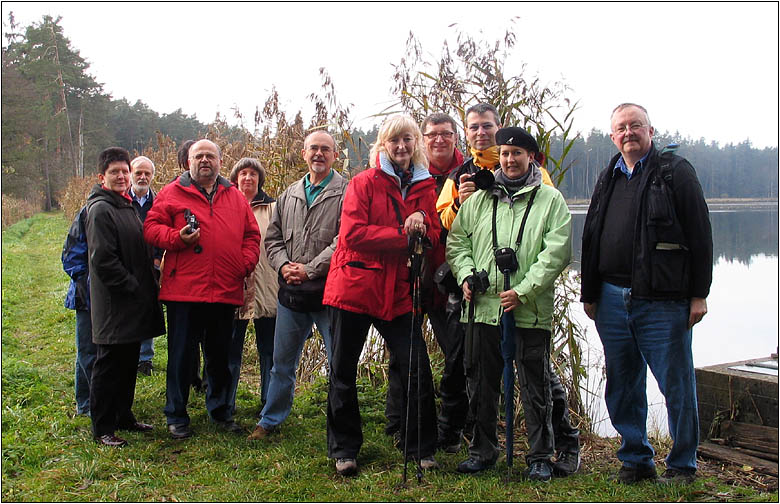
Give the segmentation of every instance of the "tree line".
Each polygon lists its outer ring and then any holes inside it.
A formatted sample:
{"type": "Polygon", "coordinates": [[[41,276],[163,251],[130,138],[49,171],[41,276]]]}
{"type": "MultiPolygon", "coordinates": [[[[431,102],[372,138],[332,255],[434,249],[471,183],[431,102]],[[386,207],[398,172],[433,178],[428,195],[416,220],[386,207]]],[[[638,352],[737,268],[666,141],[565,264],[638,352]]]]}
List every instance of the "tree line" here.
{"type": "MultiPolygon", "coordinates": [[[[721,147],[716,141],[708,142],[703,138],[696,140],[682,137],[679,133],[655,132],[654,141],[658,149],[674,143],[679,145],[677,153],[690,161],[696,171],[706,198],[778,198],[778,147],[754,148],[748,139],[735,145],[731,142],[721,147]]],[[[570,148],[567,159],[571,166],[558,187],[567,199],[589,199],[592,194],[598,175],[608,164],[617,151],[608,134],[594,128],[585,136],[578,137],[570,148]]],[[[559,153],[563,148],[562,142],[554,137],[552,150],[559,153]]]]}

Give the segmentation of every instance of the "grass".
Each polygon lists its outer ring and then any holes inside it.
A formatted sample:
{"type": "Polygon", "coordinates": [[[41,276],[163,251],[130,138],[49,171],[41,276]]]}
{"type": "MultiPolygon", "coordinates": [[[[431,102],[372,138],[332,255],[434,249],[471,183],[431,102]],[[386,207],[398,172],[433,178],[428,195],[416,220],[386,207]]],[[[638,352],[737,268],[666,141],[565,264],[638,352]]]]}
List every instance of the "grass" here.
{"type": "MultiPolygon", "coordinates": [[[[249,443],[242,437],[219,432],[207,419],[203,394],[191,393],[189,409],[197,436],[181,442],[170,440],[164,427],[165,375],[158,371],[150,377],[139,377],[134,410],[138,419],[156,424],[152,434],[126,433],[130,445],[121,449],[101,448],[92,441],[89,418],[75,416],[73,392],[74,314],[61,305],[68,285],[58,257],[69,224],[60,213],[41,213],[19,222],[2,233],[2,501],[496,501],[701,501],[705,500],[778,501],[777,491],[762,492],[752,487],[728,484],[709,472],[690,486],[664,486],[651,483],[632,486],[618,485],[608,479],[619,467],[614,455],[616,441],[584,436],[582,472],[547,484],[531,484],[521,480],[523,437],[518,437],[515,474],[507,481],[505,464],[478,476],[463,476],[454,471],[466,453],[436,455],[443,469],[426,474],[421,485],[417,483],[410,463],[408,487],[400,488],[403,458],[383,433],[385,388],[362,380],[359,387],[365,440],[359,458],[360,472],[356,478],[344,479],[335,474],[332,461],[326,458],[325,415],[327,388],[324,378],[300,389],[291,415],[279,432],[263,442],[249,443]]],[[[247,380],[239,387],[237,420],[248,428],[254,423],[258,405],[256,357],[247,343],[247,380]]],[[[165,369],[166,338],[156,339],[155,369],[165,369]]],[[[669,448],[660,440],[653,440],[663,456],[669,448]]]]}

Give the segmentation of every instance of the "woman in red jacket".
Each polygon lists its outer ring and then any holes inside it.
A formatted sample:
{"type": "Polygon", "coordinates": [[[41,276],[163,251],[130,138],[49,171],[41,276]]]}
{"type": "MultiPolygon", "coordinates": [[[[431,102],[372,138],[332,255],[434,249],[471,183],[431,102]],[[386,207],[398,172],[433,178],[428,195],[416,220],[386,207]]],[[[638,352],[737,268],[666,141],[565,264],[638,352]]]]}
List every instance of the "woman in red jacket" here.
{"type": "MultiPolygon", "coordinates": [[[[408,450],[412,457],[419,458],[423,469],[436,468],[433,456],[437,434],[433,385],[429,360],[421,332],[420,317],[413,323],[409,260],[409,236],[423,236],[435,246],[439,239],[440,227],[435,208],[435,183],[428,172],[421,132],[412,117],[396,115],[384,121],[370,155],[370,168],[355,176],[350,182],[344,200],[337,248],[333,254],[322,303],[331,306],[332,355],[327,415],[328,457],[336,459],[336,470],[344,476],[357,472],[356,458],[363,440],[356,385],[357,365],[369,328],[373,324],[399,364],[404,385],[408,381],[410,345],[416,350],[412,357],[411,392],[409,399],[408,450]],[[421,421],[420,446],[418,450],[417,350],[419,354],[421,421]]],[[[404,387],[402,411],[406,412],[407,391],[404,387]]],[[[403,428],[400,447],[404,446],[403,428]]]]}

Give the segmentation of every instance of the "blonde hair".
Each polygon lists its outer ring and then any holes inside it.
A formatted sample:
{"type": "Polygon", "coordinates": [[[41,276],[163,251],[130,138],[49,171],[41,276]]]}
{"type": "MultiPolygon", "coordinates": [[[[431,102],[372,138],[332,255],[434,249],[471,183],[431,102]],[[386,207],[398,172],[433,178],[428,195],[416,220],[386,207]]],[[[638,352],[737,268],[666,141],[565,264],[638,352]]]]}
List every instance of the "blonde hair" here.
{"type": "Polygon", "coordinates": [[[420,129],[412,117],[405,115],[397,114],[387,118],[382,124],[379,130],[376,142],[372,146],[369,156],[370,167],[375,168],[377,155],[382,152],[389,156],[384,146],[385,141],[405,133],[410,133],[415,139],[415,146],[411,161],[412,165],[418,165],[427,167],[428,163],[424,150],[423,137],[420,129]]]}

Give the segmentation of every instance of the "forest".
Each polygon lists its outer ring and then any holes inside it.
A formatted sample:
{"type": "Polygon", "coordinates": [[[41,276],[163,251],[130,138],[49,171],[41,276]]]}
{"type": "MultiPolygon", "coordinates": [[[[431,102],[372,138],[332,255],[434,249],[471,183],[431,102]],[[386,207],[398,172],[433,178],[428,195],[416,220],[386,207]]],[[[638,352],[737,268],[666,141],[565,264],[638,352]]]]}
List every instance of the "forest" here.
{"type": "MultiPolygon", "coordinates": [[[[264,161],[273,165],[286,156],[283,165],[300,169],[304,166],[294,147],[288,156],[269,152],[270,145],[294,146],[308,128],[325,126],[338,135],[344,150],[342,169],[347,176],[365,166],[368,149],[375,138],[376,127],[366,132],[354,127],[349,105],[343,106],[325,69],[321,69],[322,89],[306,98],[314,103],[316,111],[307,128],[302,117],[280,110],[277,90],[254,112],[254,131],[229,125],[225,117],[217,116],[207,123],[178,109],[161,115],[140,100],[132,104],[123,98],[114,99],[89,70],[89,63],[70,42],[57,18],[46,16],[26,27],[17,26],[11,12],[7,21],[2,51],[2,196],[25,200],[37,210],[61,207],[62,192],[71,179],[93,175],[98,152],[115,144],[136,153],[160,150],[162,138],[176,145],[187,139],[206,136],[228,143],[266,146],[264,161]]],[[[391,93],[398,101],[388,109],[376,111],[377,123],[386,113],[407,112],[419,120],[432,111],[447,111],[463,125],[465,108],[481,100],[496,104],[503,123],[524,126],[536,136],[548,159],[547,167],[567,200],[589,199],[597,176],[616,152],[608,134],[595,129],[583,134],[576,130],[577,103],[570,99],[571,91],[562,85],[543,86],[538,79],[525,75],[503,76],[503,63],[514,48],[514,34],[508,31],[501,40],[491,43],[477,41],[460,32],[456,52],[443,45],[441,60],[426,60],[418,41],[411,34],[406,51],[395,65],[391,93]]],[[[778,198],[778,147],[756,149],[747,140],[735,145],[681,137],[678,133],[656,131],[656,145],[680,144],[678,152],[695,166],[707,198],[778,198]]],[[[466,146],[461,128],[460,149],[466,146]]]]}

